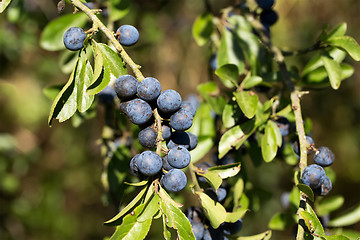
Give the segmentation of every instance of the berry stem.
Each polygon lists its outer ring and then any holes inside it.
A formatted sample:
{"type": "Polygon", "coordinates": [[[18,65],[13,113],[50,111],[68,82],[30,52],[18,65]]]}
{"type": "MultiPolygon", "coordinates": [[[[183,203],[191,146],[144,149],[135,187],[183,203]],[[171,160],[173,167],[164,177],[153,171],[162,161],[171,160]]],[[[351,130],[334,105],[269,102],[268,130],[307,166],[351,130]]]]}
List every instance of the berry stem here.
{"type": "Polygon", "coordinates": [[[202,191],[202,190],[198,182],[195,172],[194,166],[191,162],[188,166],[190,171],[192,181],[194,184],[196,192],[202,191]]]}
{"type": "Polygon", "coordinates": [[[118,52],[125,63],[129,65],[136,77],[139,81],[143,81],[144,77],[140,70],[141,66],[135,64],[133,60],[131,59],[122,46],[117,40],[114,35],[114,33],[107,28],[99,19],[96,15],[96,13],[90,9],[79,0],[71,0],[71,3],[76,7],[84,12],[94,24],[94,27],[98,27],[105,35],[109,40],[118,52]]]}
{"type": "Polygon", "coordinates": [[[156,145],[157,147],[156,153],[160,156],[161,153],[163,148],[162,147],[162,143],[163,139],[162,134],[162,121],[160,116],[156,108],[153,112],[154,117],[155,117],[157,133],[156,145]]]}

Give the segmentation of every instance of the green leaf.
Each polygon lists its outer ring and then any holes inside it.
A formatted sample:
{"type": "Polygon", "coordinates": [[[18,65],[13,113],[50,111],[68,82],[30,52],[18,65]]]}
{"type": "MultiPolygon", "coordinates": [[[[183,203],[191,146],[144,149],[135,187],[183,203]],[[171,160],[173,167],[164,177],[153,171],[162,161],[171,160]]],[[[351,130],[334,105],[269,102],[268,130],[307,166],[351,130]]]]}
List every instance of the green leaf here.
{"type": "Polygon", "coordinates": [[[290,213],[276,213],[271,219],[269,222],[268,227],[273,230],[283,231],[283,230],[287,229],[295,223],[294,219],[290,213]]]}
{"type": "Polygon", "coordinates": [[[327,240],[351,240],[347,237],[342,235],[336,235],[326,236],[325,234],[324,238],[327,240]]]}
{"type": "Polygon", "coordinates": [[[148,180],[142,180],[144,181],[133,183],[127,182],[123,182],[126,184],[132,186],[146,186],[144,185],[148,184],[148,180]]]}
{"type": "MultiPolygon", "coordinates": [[[[221,67],[222,65],[229,64],[233,64],[237,66],[240,74],[244,72],[245,66],[244,56],[242,47],[239,44],[239,42],[235,35],[231,32],[227,30],[225,30],[222,35],[220,46],[217,53],[218,66],[221,67]]],[[[230,86],[225,86],[228,87],[232,87],[230,86]]]]}
{"type": "Polygon", "coordinates": [[[249,89],[253,87],[258,85],[259,84],[263,81],[261,77],[257,76],[251,76],[247,77],[242,81],[241,86],[245,89],[249,89]]]}
{"type": "Polygon", "coordinates": [[[322,216],[327,215],[334,211],[338,209],[343,205],[344,201],[344,197],[339,195],[335,196],[332,196],[328,198],[323,199],[323,200],[316,204],[316,209],[319,216],[322,216]]]}
{"type": "Polygon", "coordinates": [[[194,163],[195,163],[201,159],[211,150],[214,145],[214,141],[212,137],[204,137],[200,136],[199,138],[198,136],[198,144],[196,148],[190,151],[191,157],[191,162],[194,163]]]}
{"type": "Polygon", "coordinates": [[[311,233],[315,233],[316,235],[323,236],[325,235],[323,228],[320,222],[317,218],[317,217],[306,211],[301,211],[300,214],[304,221],[306,226],[310,232],[311,233]]]}
{"type": "Polygon", "coordinates": [[[193,25],[192,29],[192,33],[194,38],[199,46],[202,46],[206,44],[210,37],[213,31],[214,25],[212,20],[212,16],[210,13],[206,12],[197,17],[193,25]]]}
{"type": "Polygon", "coordinates": [[[340,48],[346,51],[355,61],[359,61],[360,59],[360,47],[354,38],[353,38],[349,36],[340,36],[336,37],[332,37],[332,38],[327,40],[326,42],[333,46],[339,47],[340,48]]]}
{"type": "Polygon", "coordinates": [[[203,96],[206,101],[212,108],[215,112],[215,113],[220,115],[222,112],[226,103],[226,101],[224,97],[219,95],[220,94],[220,90],[217,86],[215,82],[207,82],[209,83],[199,84],[198,89],[199,93],[203,96]]]}
{"type": "Polygon", "coordinates": [[[160,208],[159,203],[160,199],[158,194],[154,193],[153,193],[148,201],[146,202],[143,210],[139,215],[137,219],[138,222],[143,222],[153,218],[154,215],[158,212],[160,208]]]}
{"type": "Polygon", "coordinates": [[[71,117],[76,111],[77,108],[76,103],[76,87],[75,80],[76,74],[78,71],[79,58],[72,72],[68,81],[56,97],[51,107],[49,116],[48,121],[49,126],[51,126],[53,118],[58,118],[60,122],[64,121],[71,117]]]}
{"type": "Polygon", "coordinates": [[[269,230],[263,233],[251,236],[242,236],[235,239],[237,240],[267,240],[271,239],[272,233],[272,232],[273,231],[269,230]]]}
{"type": "Polygon", "coordinates": [[[275,131],[271,124],[271,120],[270,122],[269,120],[265,128],[265,132],[261,140],[261,147],[262,155],[264,159],[265,162],[269,162],[273,160],[275,158],[277,151],[277,140],[275,131]]]}
{"type": "Polygon", "coordinates": [[[2,13],[10,3],[12,1],[10,0],[4,0],[0,2],[0,13],[2,13]]]}
{"type": "Polygon", "coordinates": [[[330,58],[323,56],[322,55],[321,59],[328,74],[331,86],[335,90],[339,88],[341,81],[341,74],[342,70],[341,69],[340,64],[330,58]]]}
{"type": "Polygon", "coordinates": [[[329,222],[329,226],[333,227],[348,226],[356,223],[360,221],[360,206],[359,204],[356,208],[350,211],[335,218],[334,218],[329,222]]]}
{"type": "Polygon", "coordinates": [[[255,92],[249,91],[243,91],[239,92],[233,93],[239,106],[245,115],[246,117],[250,119],[254,117],[258,106],[258,101],[259,101],[258,97],[255,92]]]}
{"type": "Polygon", "coordinates": [[[166,217],[166,225],[176,230],[178,235],[178,239],[185,240],[195,240],[195,237],[192,231],[190,222],[179,208],[168,202],[161,199],[160,202],[160,207],[163,213],[166,217]]]}
{"type": "Polygon", "coordinates": [[[92,83],[90,85],[87,90],[88,94],[95,94],[99,92],[105,88],[109,83],[111,79],[111,77],[110,70],[108,66],[104,66],[104,60],[103,55],[100,48],[99,48],[97,43],[94,40],[92,46],[93,46],[94,58],[94,74],[92,83]]]}
{"type": "Polygon", "coordinates": [[[208,172],[212,172],[217,174],[223,179],[224,179],[235,176],[237,174],[240,172],[240,168],[241,164],[239,163],[236,163],[232,164],[224,165],[212,167],[208,169],[208,172]]]}
{"type": "Polygon", "coordinates": [[[343,22],[344,23],[341,23],[331,30],[327,35],[325,40],[329,40],[330,39],[336,37],[344,36],[346,32],[347,28],[347,24],[343,22]]]}
{"type": "Polygon", "coordinates": [[[92,81],[93,77],[93,73],[92,68],[88,60],[85,58],[83,62],[80,64],[82,65],[78,76],[76,76],[77,88],[77,107],[79,112],[82,113],[89,109],[91,105],[94,100],[94,96],[92,95],[87,94],[86,90],[92,81]]]}
{"type": "Polygon", "coordinates": [[[71,27],[83,27],[88,19],[85,13],[79,12],[75,14],[67,14],[60,17],[50,22],[45,28],[42,33],[40,41],[40,46],[46,50],[51,51],[55,51],[65,49],[63,42],[63,36],[66,30],[67,30],[71,27]]]}
{"type": "Polygon", "coordinates": [[[142,210],[144,206],[144,204],[142,204],[135,208],[133,213],[125,216],[121,225],[117,227],[115,233],[111,236],[110,240],[120,240],[118,239],[127,240],[131,240],[136,239],[140,240],[145,239],[150,229],[152,219],[148,219],[148,220],[143,222],[139,222],[138,223],[137,218],[139,214],[142,210]]]}
{"type": "Polygon", "coordinates": [[[224,127],[226,128],[230,128],[234,126],[244,115],[238,106],[237,103],[231,102],[230,104],[226,104],[222,113],[222,122],[224,127]]]}
{"type": "Polygon", "coordinates": [[[119,76],[127,74],[126,66],[124,65],[122,60],[118,54],[117,52],[116,52],[111,48],[107,45],[102,43],[100,43],[96,44],[97,49],[98,48],[102,55],[103,59],[103,65],[104,67],[108,67],[110,72],[111,72],[114,77],[118,78],[119,76]]]}
{"type": "Polygon", "coordinates": [[[224,221],[233,223],[237,221],[245,215],[247,211],[250,211],[247,209],[242,209],[240,208],[232,212],[227,212],[226,219],[226,220],[224,221]]]}
{"type": "Polygon", "coordinates": [[[215,73],[220,79],[226,87],[234,87],[238,86],[239,74],[237,66],[233,64],[224,64],[226,65],[222,65],[220,68],[216,69],[215,73]]]}
{"type": "Polygon", "coordinates": [[[244,180],[241,178],[239,178],[236,182],[233,188],[234,194],[233,199],[234,205],[233,209],[237,209],[239,206],[240,200],[243,194],[244,186],[244,180]]]}
{"type": "Polygon", "coordinates": [[[159,185],[159,187],[158,194],[161,199],[167,203],[165,204],[171,204],[178,208],[183,206],[183,205],[174,201],[163,188],[159,185]]]}
{"type": "Polygon", "coordinates": [[[225,208],[219,203],[210,198],[209,196],[202,192],[196,192],[200,199],[200,202],[203,208],[205,214],[210,223],[213,228],[218,228],[222,222],[223,223],[226,219],[227,215],[225,208]]]}
{"type": "Polygon", "coordinates": [[[236,147],[237,150],[247,139],[254,131],[255,130],[254,121],[250,120],[240,125],[238,125],[230,129],[223,134],[220,139],[219,144],[218,150],[219,152],[219,159],[220,159],[226,155],[232,148],[236,147]]]}
{"type": "Polygon", "coordinates": [[[171,240],[171,233],[168,229],[166,222],[166,218],[165,214],[162,214],[163,224],[163,231],[164,239],[167,240],[171,240]]]}
{"type": "Polygon", "coordinates": [[[211,186],[215,191],[219,188],[222,183],[222,178],[216,172],[204,171],[206,172],[198,171],[197,174],[204,177],[206,180],[211,186]]]}
{"type": "MultiPolygon", "coordinates": [[[[193,124],[189,131],[190,132],[194,134],[200,138],[203,137],[214,137],[216,134],[214,117],[212,115],[213,113],[210,105],[206,103],[202,103],[197,110],[197,111],[193,120],[193,124]]],[[[196,147],[195,149],[190,152],[196,151],[196,147]]]]}
{"type": "Polygon", "coordinates": [[[118,220],[132,209],[135,207],[138,202],[142,199],[145,194],[147,188],[145,186],[134,199],[124,208],[115,216],[111,219],[105,222],[105,224],[109,224],[113,223],[118,220]]]}
{"type": "Polygon", "coordinates": [[[276,143],[279,148],[282,146],[282,136],[279,128],[275,122],[273,121],[268,121],[269,124],[275,134],[276,138],[276,143]]]}
{"type": "Polygon", "coordinates": [[[308,199],[313,202],[314,200],[314,194],[312,190],[308,185],[302,184],[297,184],[298,189],[300,190],[307,195],[308,199]]]}
{"type": "Polygon", "coordinates": [[[109,1],[110,5],[109,9],[110,11],[110,17],[112,21],[117,21],[127,15],[130,10],[131,2],[130,0],[111,0],[109,1]]]}

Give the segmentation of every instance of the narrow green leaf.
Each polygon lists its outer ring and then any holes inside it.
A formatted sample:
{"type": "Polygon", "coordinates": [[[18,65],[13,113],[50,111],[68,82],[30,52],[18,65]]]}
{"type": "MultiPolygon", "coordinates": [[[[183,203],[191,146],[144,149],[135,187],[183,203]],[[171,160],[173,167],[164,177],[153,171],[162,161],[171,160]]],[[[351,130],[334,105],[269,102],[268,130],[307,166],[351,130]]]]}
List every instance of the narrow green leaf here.
{"type": "Polygon", "coordinates": [[[343,205],[344,201],[344,197],[339,195],[335,195],[337,196],[332,196],[328,198],[323,199],[323,200],[316,204],[316,209],[319,216],[327,215],[334,211],[338,209],[343,205]]]}
{"type": "Polygon", "coordinates": [[[328,74],[330,82],[331,87],[336,90],[337,89],[339,88],[341,81],[341,74],[342,70],[341,69],[340,64],[330,58],[323,56],[322,55],[321,59],[328,74]]]}
{"type": "Polygon", "coordinates": [[[154,215],[158,212],[160,208],[159,203],[160,200],[159,195],[154,193],[147,202],[146,202],[143,210],[139,215],[137,219],[138,222],[143,222],[153,218],[154,215]]]}
{"type": "Polygon", "coordinates": [[[109,220],[104,223],[106,224],[110,224],[118,220],[136,206],[137,203],[142,199],[146,192],[147,187],[144,187],[134,199],[124,208],[115,216],[109,220]]]}
{"type": "Polygon", "coordinates": [[[237,174],[240,172],[240,168],[241,164],[239,163],[236,163],[232,164],[224,165],[212,167],[208,169],[209,172],[213,172],[217,174],[223,179],[224,179],[235,176],[237,174]]]}
{"type": "Polygon", "coordinates": [[[240,209],[240,208],[232,212],[227,212],[226,219],[226,220],[224,221],[233,223],[237,221],[241,218],[243,218],[247,211],[250,211],[247,209],[240,209]]]}
{"type": "Polygon", "coordinates": [[[164,239],[167,240],[171,240],[171,233],[168,229],[166,222],[166,215],[164,214],[162,214],[163,224],[163,231],[164,239]]]}
{"type": "Polygon", "coordinates": [[[142,204],[135,208],[133,213],[125,216],[121,225],[117,227],[115,233],[111,236],[110,240],[133,240],[135,239],[140,240],[145,239],[150,229],[151,223],[152,223],[152,219],[148,219],[147,221],[142,222],[138,222],[137,219],[138,215],[142,210],[144,206],[143,204],[142,204]]]}
{"type": "Polygon", "coordinates": [[[307,195],[308,199],[313,202],[314,200],[314,194],[312,190],[308,185],[302,184],[297,184],[298,189],[300,190],[307,195]]]}
{"type": "Polygon", "coordinates": [[[144,186],[148,184],[148,180],[142,180],[144,181],[133,183],[129,182],[125,182],[125,184],[132,186],[144,186]]]}
{"type": "Polygon", "coordinates": [[[165,204],[171,204],[178,208],[183,206],[183,205],[174,201],[163,188],[159,185],[159,187],[158,194],[161,199],[167,203],[165,204]]]}
{"type": "Polygon", "coordinates": [[[234,87],[238,86],[239,76],[239,74],[237,66],[233,64],[226,64],[224,65],[223,65],[215,71],[215,73],[220,79],[224,84],[224,85],[228,87],[230,86],[234,87]]]}
{"type": "MultiPolygon", "coordinates": [[[[214,117],[212,116],[213,112],[211,107],[209,104],[205,103],[201,103],[197,111],[193,120],[193,124],[189,131],[199,137],[199,141],[201,137],[214,137],[216,134],[214,117]]],[[[196,151],[196,147],[195,149],[190,152],[196,151]]]]}
{"type": "Polygon", "coordinates": [[[206,171],[203,173],[200,171],[198,171],[197,174],[201,176],[205,177],[206,180],[211,186],[215,191],[219,188],[222,183],[222,178],[215,172],[206,171]]]}
{"type": "Polygon", "coordinates": [[[64,112],[63,110],[66,103],[67,105],[66,111],[68,111],[68,115],[67,113],[68,118],[67,119],[71,117],[75,112],[77,107],[76,104],[76,99],[73,98],[77,96],[72,93],[76,92],[75,76],[78,68],[79,58],[74,68],[67,83],[66,83],[62,89],[58,94],[52,104],[48,120],[48,124],[50,127],[54,118],[62,119],[62,120],[67,117],[66,116],[64,112]],[[62,114],[60,118],[60,113],[62,114]]]}
{"type": "MultiPolygon", "coordinates": [[[[319,236],[324,236],[325,234],[322,225],[316,215],[312,210],[310,211],[304,211],[300,212],[300,214],[303,219],[304,220],[307,227],[310,232],[315,234],[319,236]]],[[[307,210],[309,205],[307,205],[307,210]]]]}
{"type": "Polygon", "coordinates": [[[10,0],[4,0],[0,2],[0,13],[2,13],[10,3],[12,1],[10,0]]]}
{"type": "Polygon", "coordinates": [[[244,180],[241,178],[239,178],[236,182],[233,188],[234,193],[233,200],[234,205],[233,209],[237,209],[239,206],[240,200],[243,194],[244,186],[244,180]]]}
{"type": "Polygon", "coordinates": [[[209,196],[202,192],[196,192],[200,199],[200,202],[203,208],[205,214],[207,218],[210,222],[212,227],[214,228],[218,228],[222,222],[223,223],[226,219],[227,215],[225,208],[219,203],[210,198],[209,196]]]}
{"type": "Polygon", "coordinates": [[[224,97],[220,95],[220,90],[217,86],[215,82],[207,82],[209,83],[199,84],[198,89],[199,93],[203,96],[206,101],[211,107],[215,113],[220,115],[222,112],[226,103],[226,101],[224,97]]]}
{"type": "Polygon", "coordinates": [[[193,25],[192,29],[192,33],[195,40],[199,46],[202,46],[206,44],[210,37],[213,31],[214,27],[213,21],[212,20],[212,16],[210,13],[206,12],[197,17],[193,25]]]}
{"type": "Polygon", "coordinates": [[[251,76],[247,78],[246,78],[242,81],[241,86],[245,89],[249,89],[253,87],[258,85],[259,84],[263,81],[261,77],[257,76],[251,76]]]}
{"type": "Polygon", "coordinates": [[[263,157],[265,162],[269,162],[273,160],[275,158],[277,151],[277,144],[276,135],[269,120],[265,128],[265,132],[261,140],[261,147],[262,155],[263,157]]]}
{"type": "Polygon", "coordinates": [[[336,235],[326,236],[325,234],[324,238],[327,240],[351,240],[347,237],[342,235],[336,235]]]}
{"type": "Polygon", "coordinates": [[[327,44],[328,42],[330,45],[338,47],[346,51],[355,61],[359,61],[360,59],[360,47],[354,38],[353,38],[349,36],[340,36],[336,37],[332,37],[332,38],[327,40],[327,44]]]}
{"type": "Polygon", "coordinates": [[[329,222],[329,226],[334,227],[348,226],[356,223],[360,221],[360,206],[359,204],[356,208],[348,212],[343,214],[338,217],[334,218],[329,222]]]}
{"type": "Polygon", "coordinates": [[[251,236],[242,236],[235,239],[237,240],[267,240],[271,239],[272,233],[272,232],[273,231],[269,230],[263,233],[251,236]]]}
{"type": "Polygon", "coordinates": [[[236,122],[235,109],[233,104],[226,104],[223,111],[222,116],[222,122],[224,127],[226,128],[230,128],[234,126],[236,122]]]}
{"type": "Polygon", "coordinates": [[[344,21],[343,23],[341,23],[332,29],[327,35],[327,36],[325,40],[328,40],[332,38],[337,37],[344,36],[346,32],[347,28],[347,25],[344,21]]]}
{"type": "Polygon", "coordinates": [[[93,73],[92,68],[89,62],[89,61],[86,60],[83,64],[80,75],[79,76],[76,81],[77,81],[78,86],[77,93],[77,101],[78,111],[82,113],[89,109],[91,105],[94,100],[94,96],[93,95],[89,95],[86,91],[87,87],[89,86],[93,79],[93,73]]]}
{"type": "Polygon", "coordinates": [[[103,64],[104,66],[108,66],[111,73],[117,78],[122,75],[128,74],[127,73],[126,66],[124,65],[122,60],[118,54],[117,52],[116,52],[111,48],[107,45],[102,43],[98,43],[100,44],[97,44],[97,48],[100,50],[103,57],[103,64]]]}
{"type": "Polygon", "coordinates": [[[131,1],[129,0],[111,0],[109,1],[110,7],[109,6],[110,13],[110,19],[113,21],[117,21],[126,16],[130,10],[131,5],[131,1]]]}
{"type": "Polygon", "coordinates": [[[160,206],[163,213],[166,217],[166,225],[176,230],[178,235],[178,239],[183,240],[195,240],[195,237],[192,231],[190,222],[189,221],[184,214],[179,208],[172,204],[162,199],[160,201],[160,206]]]}
{"type": "Polygon", "coordinates": [[[239,106],[245,115],[247,117],[250,119],[254,117],[258,106],[258,101],[259,101],[258,97],[255,92],[249,91],[243,91],[239,92],[233,93],[239,106]]]}
{"type": "Polygon", "coordinates": [[[50,22],[45,28],[42,32],[40,42],[40,46],[45,49],[49,51],[55,51],[65,49],[63,42],[63,36],[66,30],[72,27],[83,27],[88,19],[85,13],[78,12],[75,14],[67,14],[60,17],[50,22]]]}
{"type": "Polygon", "coordinates": [[[275,122],[273,121],[268,121],[269,124],[275,134],[276,138],[276,143],[279,148],[282,146],[282,136],[279,128],[275,122]]]}

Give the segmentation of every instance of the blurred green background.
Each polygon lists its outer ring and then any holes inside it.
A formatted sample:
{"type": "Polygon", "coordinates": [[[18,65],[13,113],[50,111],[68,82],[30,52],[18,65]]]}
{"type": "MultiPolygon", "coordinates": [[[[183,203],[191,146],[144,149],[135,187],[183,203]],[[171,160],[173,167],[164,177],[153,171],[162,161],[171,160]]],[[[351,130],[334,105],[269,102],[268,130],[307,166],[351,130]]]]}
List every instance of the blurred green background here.
{"type": "MultiPolygon", "coordinates": [[[[48,52],[38,47],[41,33],[47,23],[59,16],[56,8],[57,0],[13,0],[8,9],[0,15],[0,239],[100,239],[110,235],[115,230],[102,224],[116,213],[116,207],[102,204],[104,190],[100,181],[103,165],[97,140],[101,136],[104,108],[97,106],[97,116],[76,128],[68,121],[62,124],[55,123],[50,129],[46,124],[51,102],[43,93],[43,88],[55,84],[65,83],[69,77],[60,70],[59,63],[61,52],[48,52]]],[[[144,76],[153,76],[160,80],[164,89],[175,88],[183,95],[196,92],[197,84],[208,81],[208,60],[211,54],[209,47],[198,47],[192,37],[191,30],[195,18],[205,10],[204,1],[133,0],[129,14],[114,25],[133,24],[140,30],[140,41],[136,46],[126,49],[134,61],[141,65],[144,76]]],[[[310,95],[304,96],[302,103],[304,117],[312,119],[313,125],[312,135],[317,146],[326,145],[337,155],[333,168],[337,174],[336,182],[330,195],[343,194],[346,200],[339,212],[360,203],[360,93],[360,65],[350,59],[346,60],[355,67],[355,74],[342,84],[339,91],[328,89],[312,91],[310,95]]],[[[311,46],[325,24],[332,27],[343,21],[348,22],[348,33],[360,42],[360,0],[331,1],[325,0],[277,0],[275,7],[280,17],[278,22],[272,29],[273,43],[285,50],[302,49],[311,46]]],[[[264,164],[254,171],[252,178],[257,179],[265,188],[278,189],[272,201],[267,202],[258,212],[249,213],[249,220],[244,219],[244,234],[254,234],[267,229],[267,223],[276,210],[281,209],[279,199],[282,192],[291,190],[292,182],[289,182],[291,169],[282,163],[264,164]]],[[[237,1],[224,1],[209,0],[214,15],[220,16],[220,9],[233,4],[237,1]]],[[[73,12],[71,5],[67,4],[64,13],[73,12]]],[[[360,224],[351,227],[360,230],[360,224]]],[[[295,62],[299,66],[305,62],[295,62]]]]}

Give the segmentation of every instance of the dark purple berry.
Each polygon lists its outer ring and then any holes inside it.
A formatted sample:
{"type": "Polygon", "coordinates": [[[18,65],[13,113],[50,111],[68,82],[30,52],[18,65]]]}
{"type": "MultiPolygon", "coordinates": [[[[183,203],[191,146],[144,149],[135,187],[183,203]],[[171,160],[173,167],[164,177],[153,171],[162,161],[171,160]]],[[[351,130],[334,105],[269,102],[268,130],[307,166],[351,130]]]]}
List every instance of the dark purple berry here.
{"type": "Polygon", "coordinates": [[[173,132],[169,141],[167,144],[167,148],[169,149],[173,148],[177,146],[184,146],[185,148],[189,148],[190,142],[190,137],[188,133],[186,132],[178,131],[174,131],[176,132],[173,132]]]}
{"type": "Polygon", "coordinates": [[[184,109],[188,111],[194,116],[195,116],[196,110],[197,110],[195,106],[189,101],[183,101],[181,105],[181,109],[184,109]]]}
{"type": "Polygon", "coordinates": [[[190,102],[196,109],[198,108],[200,104],[199,101],[198,97],[194,94],[191,94],[186,97],[186,101],[190,102]]]}
{"type": "Polygon", "coordinates": [[[279,129],[282,136],[287,136],[289,134],[290,124],[289,120],[287,118],[281,117],[279,118],[274,122],[277,124],[277,125],[279,129]]]}
{"type": "Polygon", "coordinates": [[[165,141],[168,141],[171,137],[172,133],[171,132],[171,127],[166,124],[162,124],[162,136],[165,141]]]}
{"type": "Polygon", "coordinates": [[[120,35],[119,36],[118,40],[120,44],[125,46],[129,46],[133,45],[138,42],[139,38],[139,33],[137,29],[134,26],[130,25],[122,25],[117,29],[116,34],[120,35]]]}
{"type": "Polygon", "coordinates": [[[307,166],[304,170],[301,177],[303,183],[309,186],[310,188],[314,189],[319,188],[325,175],[325,171],[324,170],[321,166],[314,164],[307,166]]]}
{"type": "Polygon", "coordinates": [[[194,234],[196,240],[200,240],[203,239],[204,233],[204,226],[200,221],[194,220],[192,222],[191,220],[191,225],[192,231],[194,234]]]}
{"type": "MultiPolygon", "coordinates": [[[[307,146],[307,154],[309,155],[313,153],[314,141],[310,136],[306,136],[307,146]]],[[[299,149],[300,149],[299,143],[298,139],[292,144],[294,152],[298,155],[300,155],[299,149]]]]}
{"type": "Polygon", "coordinates": [[[334,154],[332,152],[329,148],[322,146],[320,147],[319,147],[315,153],[314,158],[314,162],[319,165],[323,167],[325,167],[329,166],[334,163],[335,158],[334,154]]]}
{"type": "Polygon", "coordinates": [[[173,167],[169,164],[167,159],[167,155],[165,155],[162,159],[163,164],[162,167],[167,171],[168,171],[174,168],[175,167],[173,167]]]}
{"type": "Polygon", "coordinates": [[[129,102],[126,107],[126,113],[131,122],[138,125],[144,124],[150,120],[152,116],[152,110],[149,104],[146,102],[140,99],[136,99],[129,101],[129,102]]]}
{"type": "Polygon", "coordinates": [[[134,77],[130,75],[123,75],[116,79],[116,81],[114,86],[117,96],[121,99],[130,99],[135,97],[137,92],[138,80],[134,77]]]}
{"type": "Polygon", "coordinates": [[[221,223],[221,228],[222,228],[225,235],[233,235],[239,232],[242,228],[242,220],[240,219],[233,223],[225,222],[222,225],[221,223]]]}
{"type": "Polygon", "coordinates": [[[328,176],[325,175],[322,180],[321,185],[319,188],[314,190],[314,193],[320,196],[324,196],[328,194],[332,189],[332,183],[328,176]]]}
{"type": "Polygon", "coordinates": [[[64,44],[66,48],[72,51],[76,51],[82,49],[84,46],[84,41],[86,38],[87,37],[85,32],[81,28],[77,27],[71,27],[64,33],[63,40],[64,44]]]}
{"type": "Polygon", "coordinates": [[[186,187],[187,181],[186,174],[179,169],[172,169],[166,174],[165,174],[162,180],[163,185],[165,189],[171,192],[177,192],[181,190],[186,187]]]}
{"type": "Polygon", "coordinates": [[[186,132],[189,137],[190,141],[189,148],[188,147],[189,151],[195,149],[198,143],[198,138],[195,134],[188,132],[186,132]]]}
{"type": "Polygon", "coordinates": [[[113,87],[109,85],[110,86],[107,86],[101,91],[97,94],[99,101],[100,104],[109,105],[113,104],[114,100],[114,99],[116,96],[117,95],[113,87]]]}
{"type": "Polygon", "coordinates": [[[257,3],[260,8],[265,9],[269,9],[274,5],[275,1],[276,0],[256,0],[257,3]]]}
{"type": "Polygon", "coordinates": [[[184,168],[188,166],[191,160],[191,156],[188,150],[182,146],[178,146],[171,149],[170,150],[167,155],[167,158],[168,162],[172,167],[180,169],[184,168]]]}
{"type": "Polygon", "coordinates": [[[184,131],[188,129],[192,126],[193,120],[193,115],[188,111],[184,109],[180,109],[180,110],[173,114],[170,118],[170,124],[173,129],[179,131],[184,131]]]}
{"type": "Polygon", "coordinates": [[[139,175],[138,162],[138,157],[141,155],[139,154],[135,155],[130,161],[130,172],[134,175],[138,176],[139,175]]]}
{"type": "Polygon", "coordinates": [[[157,136],[157,132],[151,127],[146,127],[139,132],[138,137],[140,144],[145,147],[150,148],[154,147],[156,143],[157,136]]]}
{"type": "Polygon", "coordinates": [[[151,77],[146,77],[148,78],[145,78],[138,84],[137,91],[138,96],[142,99],[149,102],[157,99],[161,92],[161,86],[160,82],[156,79],[151,77]]]}
{"type": "Polygon", "coordinates": [[[226,196],[227,196],[227,192],[225,188],[220,187],[220,188],[217,189],[216,194],[219,202],[223,202],[221,201],[225,200],[226,196]]]}
{"type": "Polygon", "coordinates": [[[263,25],[266,25],[264,24],[271,26],[276,23],[278,19],[278,15],[274,10],[270,9],[266,10],[263,10],[260,15],[260,20],[263,25]]]}
{"type": "Polygon", "coordinates": [[[215,71],[217,68],[217,54],[213,54],[210,58],[209,63],[210,68],[215,71]]]}
{"type": "Polygon", "coordinates": [[[160,172],[160,171],[162,167],[162,160],[160,156],[154,152],[150,151],[146,151],[141,153],[137,160],[138,166],[139,171],[143,174],[147,176],[152,176],[160,172]]]}
{"type": "Polygon", "coordinates": [[[182,101],[182,99],[179,93],[174,90],[170,89],[171,90],[166,90],[161,93],[157,100],[157,105],[160,111],[164,112],[165,113],[171,113],[176,111],[180,108],[182,101]]]}

